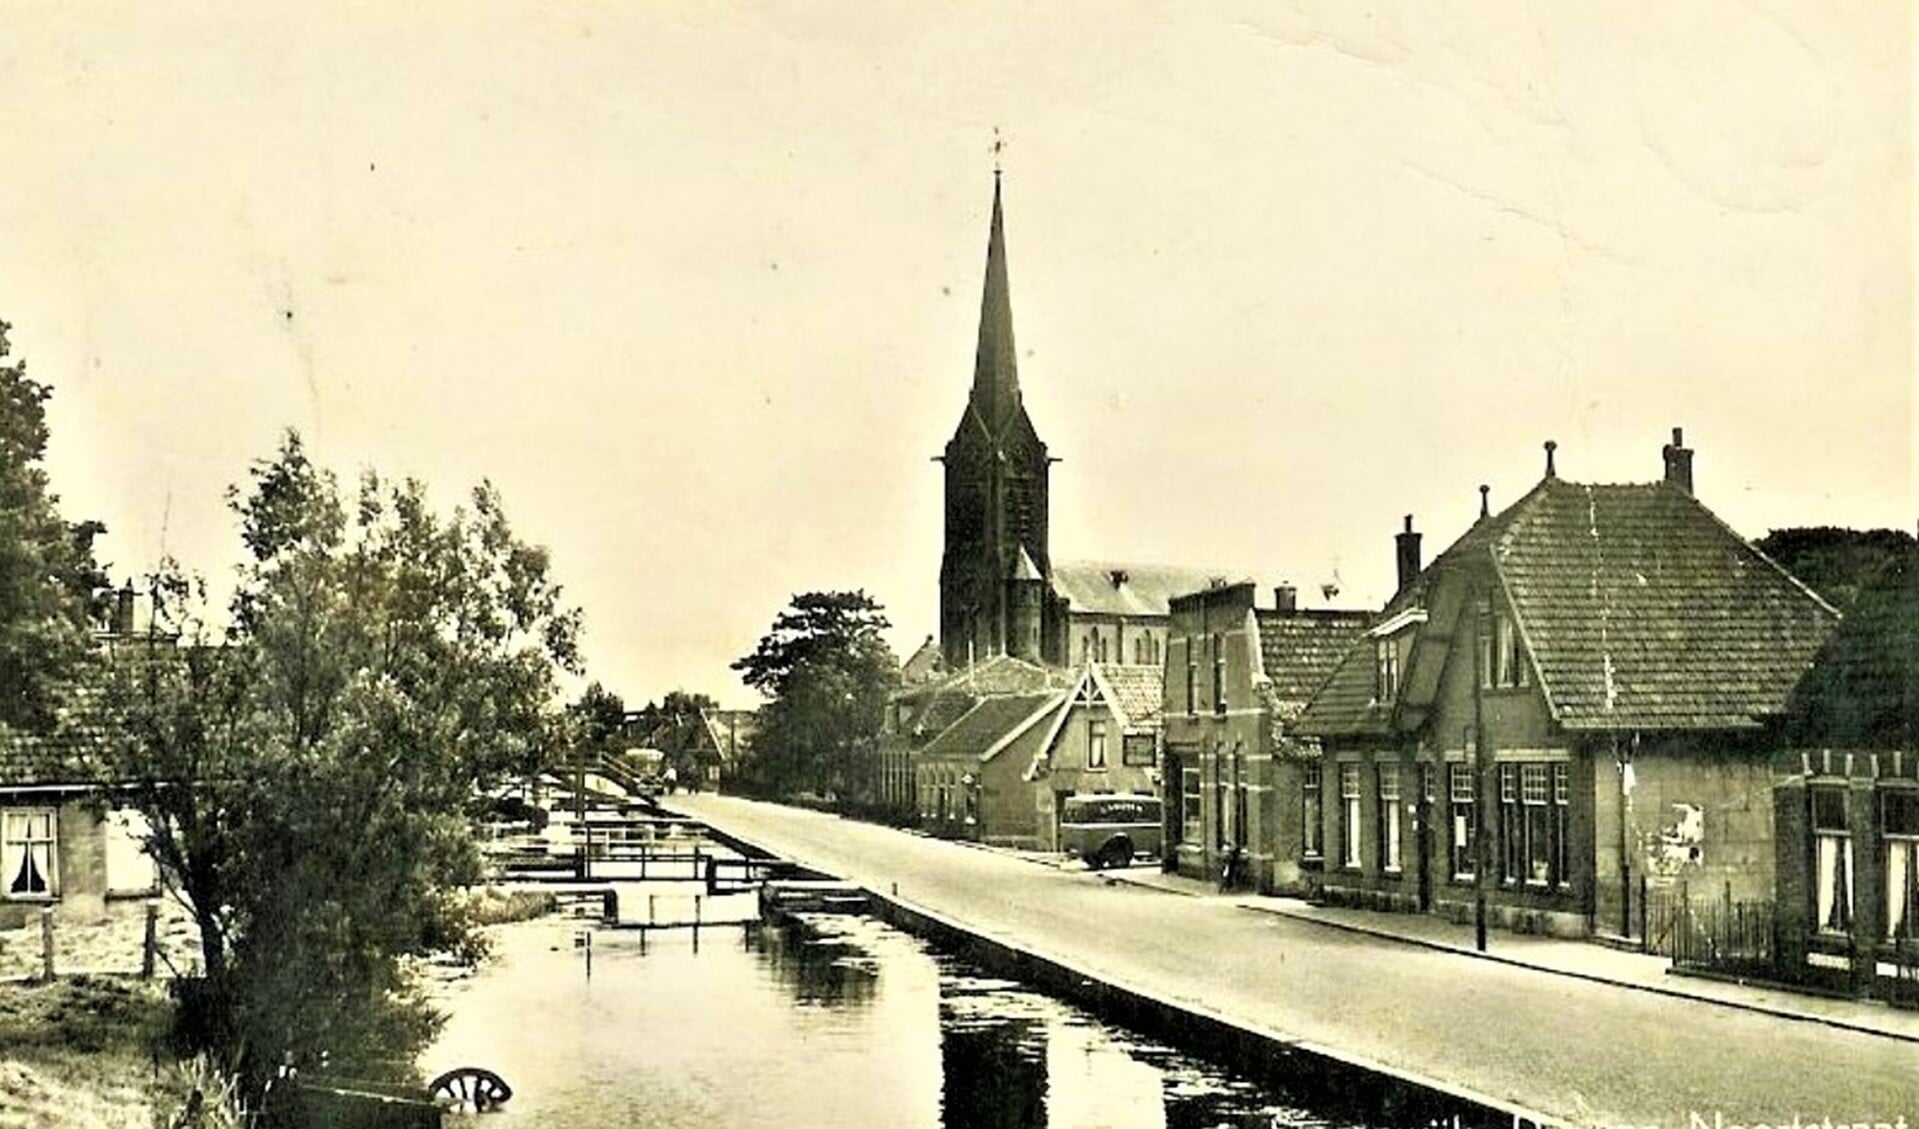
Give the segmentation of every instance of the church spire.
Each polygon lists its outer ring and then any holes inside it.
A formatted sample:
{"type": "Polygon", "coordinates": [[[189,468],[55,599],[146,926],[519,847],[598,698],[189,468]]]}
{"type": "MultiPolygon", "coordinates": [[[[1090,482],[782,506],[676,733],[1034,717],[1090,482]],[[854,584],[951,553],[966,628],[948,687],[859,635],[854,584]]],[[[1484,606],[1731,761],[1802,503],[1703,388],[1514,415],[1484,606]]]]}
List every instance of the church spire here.
{"type": "Polygon", "coordinates": [[[973,405],[991,429],[998,430],[1017,410],[1020,403],[1004,234],[999,171],[996,167],[993,202],[972,396],[973,405]]]}

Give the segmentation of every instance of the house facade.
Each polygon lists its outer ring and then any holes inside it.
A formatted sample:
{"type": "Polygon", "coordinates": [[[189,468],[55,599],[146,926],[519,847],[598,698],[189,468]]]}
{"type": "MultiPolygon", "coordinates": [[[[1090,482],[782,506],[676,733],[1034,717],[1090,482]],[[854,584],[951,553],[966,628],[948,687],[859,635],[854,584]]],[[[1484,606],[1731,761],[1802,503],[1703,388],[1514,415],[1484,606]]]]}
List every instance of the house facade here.
{"type": "Polygon", "coordinates": [[[1638,933],[1641,889],[1706,888],[1732,899],[1770,897],[1775,877],[1774,761],[1787,699],[1838,622],[1835,610],[1723,524],[1692,495],[1692,456],[1676,430],[1659,482],[1634,485],[1582,485],[1557,478],[1549,443],[1545,478],[1507,509],[1481,518],[1429,566],[1421,569],[1410,517],[1400,543],[1400,590],[1305,710],[1298,729],[1323,743],[1320,771],[1299,802],[1320,819],[1323,850],[1309,880],[1327,902],[1473,918],[1482,899],[1494,925],[1568,935],[1638,933]]]}
{"type": "Polygon", "coordinates": [[[1312,847],[1295,801],[1317,757],[1316,745],[1299,739],[1291,727],[1315,688],[1328,676],[1371,617],[1365,612],[1298,609],[1294,589],[1280,587],[1271,608],[1256,608],[1253,583],[1210,586],[1172,599],[1162,696],[1164,742],[1162,787],[1167,823],[1166,867],[1192,877],[1219,878],[1229,856],[1236,860],[1247,883],[1263,892],[1300,892],[1303,862],[1312,847]]]}
{"type": "Polygon", "coordinates": [[[1919,544],[1908,539],[1864,585],[1788,708],[1787,730],[1793,749],[1784,759],[1773,799],[1776,831],[1775,971],[1788,979],[1907,1004],[1919,1003],[1919,544]]]}
{"type": "Polygon", "coordinates": [[[882,774],[891,790],[907,789],[913,822],[935,835],[1034,849],[1058,850],[1058,814],[1063,797],[1079,793],[1155,793],[1157,784],[1159,672],[1150,668],[1096,663],[1071,672],[1001,656],[933,685],[896,695],[882,774]]]}

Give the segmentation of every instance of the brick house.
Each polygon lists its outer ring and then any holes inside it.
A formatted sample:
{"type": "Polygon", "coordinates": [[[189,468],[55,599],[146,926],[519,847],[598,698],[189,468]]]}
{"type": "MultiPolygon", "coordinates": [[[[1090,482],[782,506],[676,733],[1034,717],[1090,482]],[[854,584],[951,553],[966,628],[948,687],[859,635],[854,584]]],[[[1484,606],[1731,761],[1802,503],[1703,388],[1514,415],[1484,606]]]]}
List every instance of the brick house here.
{"type": "Polygon", "coordinates": [[[1230,850],[1246,862],[1245,877],[1258,890],[1296,892],[1302,888],[1301,860],[1310,843],[1300,826],[1298,805],[1279,799],[1299,796],[1304,775],[1316,761],[1316,747],[1295,737],[1291,727],[1311,696],[1372,619],[1366,612],[1299,609],[1291,587],[1276,588],[1274,608],[1256,608],[1254,583],[1214,585],[1173,599],[1163,681],[1164,787],[1168,848],[1165,865],[1191,877],[1217,877],[1230,850]]]}
{"type": "Polygon", "coordinates": [[[1912,1004],[1919,971],[1919,547],[1909,541],[1866,584],[1790,703],[1786,726],[1793,746],[1774,796],[1777,874],[1775,952],[1778,970],[1789,978],[1912,1004]]]}
{"type": "Polygon", "coordinates": [[[1060,850],[1058,821],[1063,799],[1074,794],[1157,794],[1159,779],[1159,745],[1161,726],[1162,670],[1146,666],[1088,663],[1047,722],[1047,732],[1022,777],[1032,785],[1039,849],[1060,850]]]}
{"type": "Polygon", "coordinates": [[[1326,901],[1469,917],[1482,890],[1497,925],[1571,935],[1637,931],[1637,882],[1723,891],[1730,898],[1770,898],[1774,883],[1773,759],[1782,748],[1781,720],[1788,698],[1839,621],[1837,611],[1727,527],[1693,496],[1692,455],[1676,429],[1661,482],[1593,486],[1558,479],[1549,443],[1545,478],[1503,512],[1482,517],[1424,570],[1410,519],[1399,538],[1400,590],[1304,711],[1298,730],[1319,738],[1325,750],[1319,777],[1297,801],[1323,824],[1316,881],[1326,901]]]}
{"type": "Polygon", "coordinates": [[[1076,672],[1043,667],[1008,656],[999,656],[936,684],[895,694],[881,777],[892,795],[909,788],[912,814],[919,826],[937,835],[1036,849],[1057,850],[1060,797],[1078,792],[1152,793],[1156,785],[1159,720],[1159,670],[1120,664],[1089,664],[1076,672]]]}

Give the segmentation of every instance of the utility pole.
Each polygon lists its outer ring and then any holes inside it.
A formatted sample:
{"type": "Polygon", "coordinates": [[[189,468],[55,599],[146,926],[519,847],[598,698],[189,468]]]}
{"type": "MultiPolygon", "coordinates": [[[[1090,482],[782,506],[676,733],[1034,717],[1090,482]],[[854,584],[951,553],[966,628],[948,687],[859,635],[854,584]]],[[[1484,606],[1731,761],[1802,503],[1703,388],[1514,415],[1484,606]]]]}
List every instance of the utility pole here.
{"type": "Polygon", "coordinates": [[[1491,606],[1490,594],[1481,592],[1477,578],[1469,590],[1468,603],[1473,620],[1471,643],[1474,657],[1472,758],[1475,796],[1474,831],[1475,942],[1477,951],[1483,952],[1487,950],[1488,883],[1491,877],[1490,841],[1487,831],[1490,792],[1487,779],[1490,760],[1483,705],[1484,687],[1488,679],[1486,647],[1484,643],[1491,606]]]}

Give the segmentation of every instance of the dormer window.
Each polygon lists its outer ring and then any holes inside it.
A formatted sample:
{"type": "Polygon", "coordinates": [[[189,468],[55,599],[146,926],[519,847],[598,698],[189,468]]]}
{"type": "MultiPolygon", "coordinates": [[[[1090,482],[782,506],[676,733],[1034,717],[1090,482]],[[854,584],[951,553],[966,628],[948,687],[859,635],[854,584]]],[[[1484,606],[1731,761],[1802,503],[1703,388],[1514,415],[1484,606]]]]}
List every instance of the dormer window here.
{"type": "Polygon", "coordinates": [[[1488,688],[1517,688],[1529,685],[1524,647],[1514,621],[1503,607],[1492,612],[1489,627],[1480,636],[1482,685],[1488,688]]]}
{"type": "Polygon", "coordinates": [[[1376,669],[1375,701],[1386,703],[1395,700],[1399,686],[1399,650],[1397,642],[1393,637],[1375,639],[1376,669]]]}

